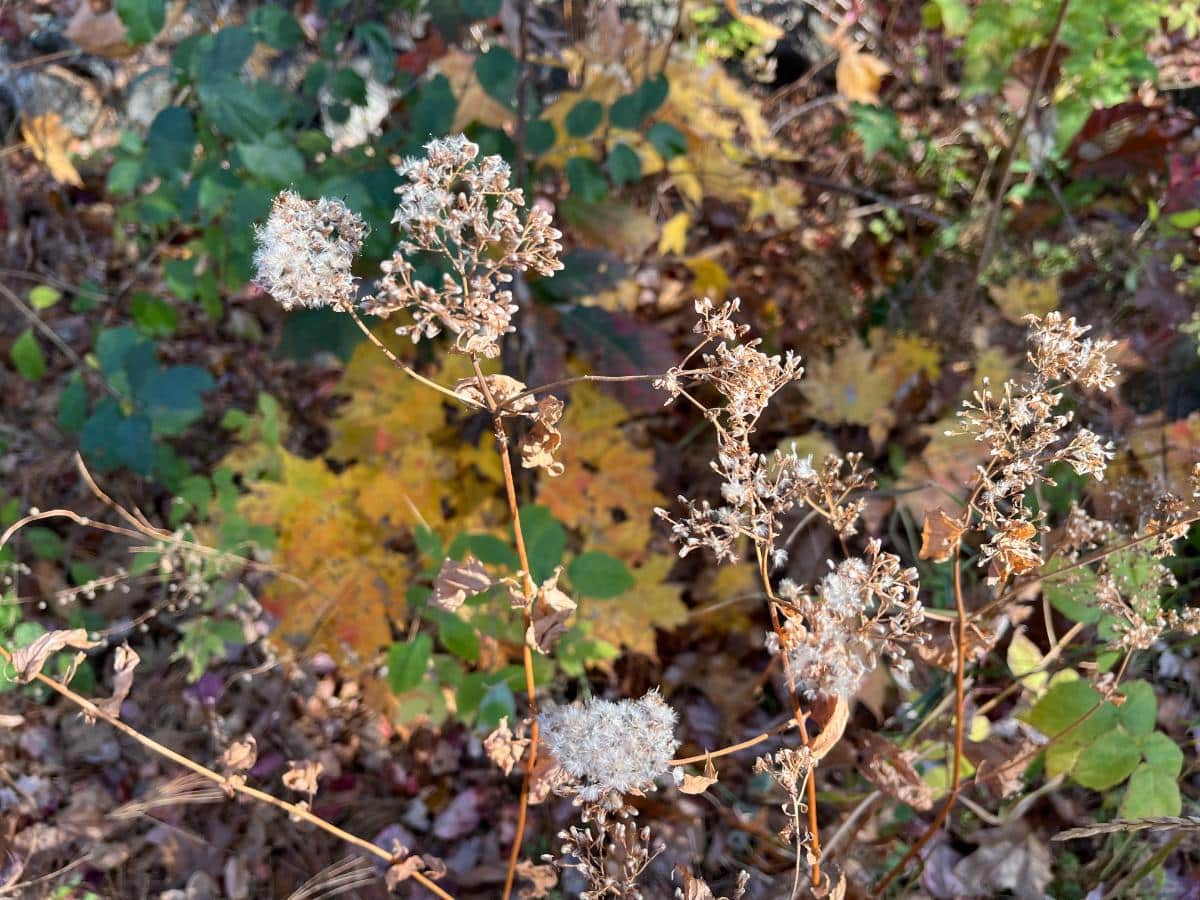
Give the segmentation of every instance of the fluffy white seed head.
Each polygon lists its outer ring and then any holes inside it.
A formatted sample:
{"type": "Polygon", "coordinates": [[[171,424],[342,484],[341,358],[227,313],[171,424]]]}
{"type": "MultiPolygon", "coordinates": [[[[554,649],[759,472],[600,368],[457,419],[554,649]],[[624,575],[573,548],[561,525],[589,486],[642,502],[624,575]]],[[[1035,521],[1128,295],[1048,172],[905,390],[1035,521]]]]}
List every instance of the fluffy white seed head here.
{"type": "Polygon", "coordinates": [[[582,704],[563,707],[539,716],[542,743],[563,769],[579,783],[578,796],[583,802],[594,802],[610,796],[653,789],[655,779],[669,772],[669,763],[680,743],[674,736],[676,714],[655,689],[639,699],[614,701],[594,699],[582,704]]]}
{"type": "Polygon", "coordinates": [[[310,202],[291,191],[284,191],[276,197],[266,223],[254,229],[258,245],[254,255],[255,282],[267,291],[287,310],[298,306],[312,308],[331,306],[342,311],[353,308],[356,290],[351,268],[367,232],[367,225],[339,200],[324,198],[310,202]]]}

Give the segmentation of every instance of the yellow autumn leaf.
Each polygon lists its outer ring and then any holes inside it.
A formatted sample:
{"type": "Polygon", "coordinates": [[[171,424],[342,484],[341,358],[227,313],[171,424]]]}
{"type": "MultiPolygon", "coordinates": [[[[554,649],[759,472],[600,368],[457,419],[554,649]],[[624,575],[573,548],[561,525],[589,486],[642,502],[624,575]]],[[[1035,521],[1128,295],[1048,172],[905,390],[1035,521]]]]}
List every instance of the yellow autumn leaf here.
{"type": "Polygon", "coordinates": [[[1032,314],[1040,317],[1057,308],[1060,289],[1058,275],[1045,279],[1030,279],[1018,276],[1011,277],[1002,285],[989,285],[989,294],[1007,320],[1023,325],[1025,316],[1032,314]]]}
{"type": "Polygon", "coordinates": [[[810,404],[813,417],[826,424],[849,424],[867,426],[876,441],[885,433],[895,419],[889,406],[895,390],[894,374],[886,367],[876,366],[875,353],[855,336],[845,345],[837,349],[831,359],[810,361],[800,387],[810,404]]]}
{"type": "Polygon", "coordinates": [[[888,65],[876,57],[863,51],[859,45],[852,43],[846,43],[841,48],[835,74],[838,92],[849,101],[872,105],[880,105],[879,91],[883,78],[891,71],[888,65]]]}
{"type": "Polygon", "coordinates": [[[583,600],[577,613],[581,620],[590,623],[590,636],[656,659],[655,627],[669,629],[683,624],[687,619],[688,610],[682,599],[681,586],[665,581],[677,558],[672,554],[651,554],[642,565],[632,570],[637,585],[624,594],[608,600],[583,600]]]}
{"type": "Polygon", "coordinates": [[[50,112],[22,120],[22,136],[35,157],[46,166],[52,176],[58,181],[72,186],[81,187],[84,183],[68,155],[68,147],[73,138],[57,113],[50,112]]]}
{"type": "Polygon", "coordinates": [[[687,232],[691,222],[691,216],[686,212],[680,212],[673,216],[663,225],[658,244],[658,254],[662,256],[673,254],[681,254],[686,250],[687,232]]]}
{"type": "Polygon", "coordinates": [[[1006,660],[1011,672],[1021,685],[1037,697],[1043,693],[1049,680],[1049,675],[1043,671],[1036,671],[1043,661],[1043,655],[1034,642],[1027,637],[1022,630],[1012,636],[1007,653],[1006,660]]]}
{"type": "Polygon", "coordinates": [[[706,296],[716,300],[723,300],[730,283],[729,276],[719,262],[707,256],[696,256],[684,261],[693,276],[692,291],[696,296],[706,296]]]}

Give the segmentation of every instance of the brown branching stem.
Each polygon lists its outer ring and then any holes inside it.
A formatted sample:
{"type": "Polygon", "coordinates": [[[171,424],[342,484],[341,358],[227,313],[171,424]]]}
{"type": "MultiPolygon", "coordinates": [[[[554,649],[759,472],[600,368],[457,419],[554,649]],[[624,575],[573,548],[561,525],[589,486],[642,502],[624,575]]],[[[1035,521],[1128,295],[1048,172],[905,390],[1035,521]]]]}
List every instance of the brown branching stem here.
{"type": "Polygon", "coordinates": [[[369,341],[373,344],[400,370],[420,383],[469,407],[478,407],[477,403],[436,382],[429,379],[417,372],[405,363],[372,332],[356,311],[351,308],[346,310],[356,325],[369,341]]]}
{"type": "Polygon", "coordinates": [[[769,729],[745,741],[701,754],[689,757],[673,759],[668,764],[673,767],[700,763],[713,759],[733,754],[757,745],[792,727],[795,719],[790,718],[774,728],[769,729]]]}
{"type": "MultiPolygon", "coordinates": [[[[220,786],[225,791],[245,796],[287,812],[293,818],[307,822],[338,839],[390,864],[400,862],[394,854],[363,838],[346,831],[318,816],[303,806],[282,800],[272,795],[229,778],[156,741],[102,709],[92,702],[49,676],[38,671],[33,678],[79,708],[89,717],[102,720],[115,729],[157,755],[179,765],[220,786]]],[[[411,877],[441,900],[454,900],[454,898],[421,872],[413,872],[411,877]]],[[[0,646],[0,659],[7,665],[13,660],[9,649],[0,646]]]]}
{"type": "MultiPolygon", "coordinates": [[[[533,582],[520,518],[519,505],[509,449],[509,443],[500,408],[493,395],[477,358],[472,357],[472,363],[479,386],[492,417],[503,476],[518,558],[523,573],[524,615],[524,634],[528,635],[532,628],[533,605],[536,597],[536,587],[533,582]]],[[[511,896],[527,821],[531,783],[537,760],[539,740],[535,678],[533,668],[532,650],[527,637],[523,644],[523,663],[531,728],[518,811],[518,819],[507,867],[503,897],[508,900],[511,896]]]]}

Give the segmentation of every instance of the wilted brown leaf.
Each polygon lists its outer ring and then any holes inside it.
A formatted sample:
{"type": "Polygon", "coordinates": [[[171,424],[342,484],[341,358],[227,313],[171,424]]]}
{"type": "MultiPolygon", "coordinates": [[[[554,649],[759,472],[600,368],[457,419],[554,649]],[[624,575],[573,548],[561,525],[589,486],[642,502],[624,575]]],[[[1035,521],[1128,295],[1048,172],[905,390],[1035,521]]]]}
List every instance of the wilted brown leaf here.
{"type": "Polygon", "coordinates": [[[506,776],[510,774],[513,768],[523,757],[529,745],[530,739],[516,736],[509,727],[507,717],[502,717],[496,729],[491,732],[484,742],[484,747],[489,759],[501,769],[506,776]]]}
{"type": "Polygon", "coordinates": [[[236,741],[225,750],[222,757],[222,763],[226,769],[236,772],[246,771],[252,768],[257,760],[257,741],[252,735],[247,735],[240,741],[236,741]]]}
{"type": "Polygon", "coordinates": [[[90,0],[78,0],[78,8],[68,23],[64,35],[86,53],[115,58],[127,56],[133,47],[128,40],[127,31],[115,8],[111,8],[104,12],[96,13],[90,0]]]}
{"type": "Polygon", "coordinates": [[[98,646],[99,642],[89,640],[86,629],[62,629],[45,633],[27,646],[12,651],[11,663],[15,670],[14,680],[20,683],[28,683],[39,673],[51,655],[68,647],[85,650],[98,646]]]}
{"type": "Polygon", "coordinates": [[[849,719],[849,707],[845,698],[837,697],[832,699],[832,705],[826,715],[817,717],[823,721],[821,732],[808,745],[814,761],[820,761],[831,751],[844,734],[849,719]]]}
{"type": "Polygon", "coordinates": [[[558,477],[564,472],[564,463],[555,459],[554,455],[561,443],[561,434],[557,427],[562,415],[564,406],[561,400],[553,396],[547,396],[538,403],[533,426],[521,442],[520,449],[523,468],[541,468],[549,477],[558,477]]]}
{"type": "Polygon", "coordinates": [[[692,874],[690,870],[680,864],[673,870],[673,876],[679,876],[683,886],[677,890],[677,896],[684,900],[738,900],[744,895],[749,876],[747,872],[743,871],[739,873],[735,893],[730,897],[716,898],[712,890],[704,880],[692,874]]]}
{"type": "Polygon", "coordinates": [[[888,65],[876,57],[863,51],[859,45],[848,42],[842,46],[835,73],[838,92],[849,101],[872,105],[880,105],[879,90],[883,79],[891,70],[888,65]]]}
{"type": "Polygon", "coordinates": [[[954,553],[965,527],[963,522],[949,516],[943,509],[939,508],[926,515],[922,537],[922,544],[919,554],[920,559],[927,559],[938,563],[947,561],[954,553]]]}
{"type": "Polygon", "coordinates": [[[528,644],[542,654],[549,653],[560,636],[566,629],[566,621],[577,608],[576,603],[566,594],[557,587],[557,581],[561,574],[563,568],[559,565],[551,577],[539,587],[532,614],[532,623],[527,630],[526,639],[528,644]]]}
{"type": "Polygon", "coordinates": [[[520,893],[520,897],[532,900],[548,897],[558,881],[557,871],[553,865],[536,865],[530,860],[526,859],[517,864],[516,871],[518,877],[529,882],[529,886],[522,889],[520,893]]]}
{"type": "Polygon", "coordinates": [[[683,794],[701,794],[718,781],[718,775],[711,757],[706,757],[704,775],[684,774],[680,789],[683,794]]]}
{"type": "Polygon", "coordinates": [[[917,754],[902,749],[890,741],[868,731],[859,736],[858,745],[860,752],[860,771],[874,786],[888,795],[921,811],[929,810],[933,804],[933,794],[929,785],[923,781],[913,766],[917,754]]]}
{"type": "Polygon", "coordinates": [[[96,701],[96,706],[109,715],[115,717],[119,716],[121,705],[127,697],[132,687],[134,670],[140,661],[140,656],[125,643],[116,648],[114,660],[113,693],[111,697],[96,701]]]}
{"type": "Polygon", "coordinates": [[[482,563],[469,554],[461,563],[446,557],[435,580],[431,601],[434,606],[450,612],[455,612],[465,603],[466,599],[482,593],[490,588],[494,583],[482,563]]]}
{"type": "Polygon", "coordinates": [[[315,761],[303,760],[299,761],[289,761],[289,769],[282,777],[284,785],[294,791],[312,796],[316,793],[319,779],[324,770],[323,764],[315,761]]]}

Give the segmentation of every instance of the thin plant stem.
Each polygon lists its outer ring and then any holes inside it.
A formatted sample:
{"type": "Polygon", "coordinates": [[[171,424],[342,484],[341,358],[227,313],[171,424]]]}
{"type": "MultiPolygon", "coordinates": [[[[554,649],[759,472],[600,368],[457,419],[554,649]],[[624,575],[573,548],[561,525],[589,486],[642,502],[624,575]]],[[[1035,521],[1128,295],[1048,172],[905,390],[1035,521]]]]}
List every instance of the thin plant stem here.
{"type": "MultiPolygon", "coordinates": [[[[285,801],[263,791],[227,778],[184,755],[156,741],[100,708],[96,704],[45,674],[38,672],[33,678],[79,708],[90,717],[103,720],[112,727],[154,753],[185,768],[231,792],[244,795],[287,812],[291,817],[305,821],[341,840],[390,864],[398,861],[394,854],[363,838],[346,831],[316,815],[303,806],[285,801]]],[[[452,896],[421,872],[413,872],[411,877],[442,900],[455,900],[452,896]]],[[[0,646],[0,656],[6,664],[12,663],[12,655],[8,649],[0,646]]]]}
{"type": "Polygon", "coordinates": [[[944,804],[928,827],[894,867],[885,876],[875,888],[875,893],[882,895],[888,887],[903,871],[909,863],[941,828],[948,818],[957,800],[961,785],[961,769],[964,739],[965,670],[967,628],[967,615],[963,596],[961,570],[961,547],[955,547],[953,586],[956,611],[954,739],[950,787],[944,804]]]}
{"type": "Polygon", "coordinates": [[[375,345],[395,366],[418,382],[451,398],[470,407],[478,407],[478,403],[420,374],[397,357],[395,353],[380,340],[363,321],[354,309],[346,309],[351,318],[369,341],[375,345]]]}
{"type": "MultiPolygon", "coordinates": [[[[500,409],[475,356],[471,359],[479,386],[493,419],[496,438],[519,563],[524,574],[523,589],[525,603],[524,616],[524,634],[528,636],[533,626],[532,616],[536,590],[532,577],[520,518],[519,505],[509,450],[509,444],[500,409]]],[[[519,803],[517,824],[507,866],[503,899],[508,900],[511,896],[527,821],[531,783],[538,753],[539,727],[537,716],[536,684],[533,668],[532,650],[527,636],[523,643],[523,663],[531,725],[528,750],[519,803]]]]}
{"type": "MultiPolygon", "coordinates": [[[[778,603],[770,583],[766,554],[761,545],[756,543],[756,552],[759,568],[759,573],[768,597],[768,605],[773,627],[780,644],[781,654],[793,715],[801,736],[802,744],[807,747],[812,743],[805,724],[806,717],[800,707],[796,689],[796,684],[787,653],[782,651],[786,644],[777,608],[778,603]]],[[[813,859],[811,882],[814,889],[820,887],[822,879],[820,859],[821,851],[815,779],[810,771],[810,775],[806,780],[808,829],[810,836],[810,847],[813,859]]]]}
{"type": "Polygon", "coordinates": [[[673,759],[667,764],[671,766],[680,766],[694,764],[729,755],[757,745],[782,732],[792,727],[794,720],[790,719],[747,740],[712,751],[690,757],[673,759]]]}

